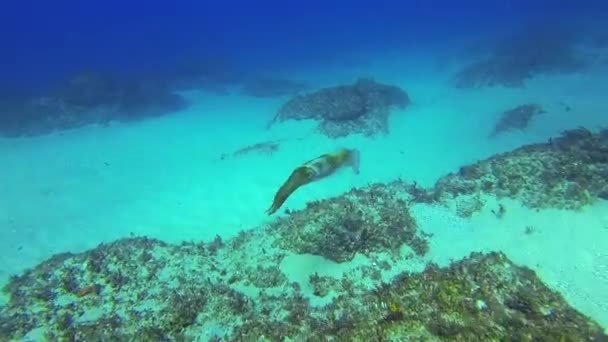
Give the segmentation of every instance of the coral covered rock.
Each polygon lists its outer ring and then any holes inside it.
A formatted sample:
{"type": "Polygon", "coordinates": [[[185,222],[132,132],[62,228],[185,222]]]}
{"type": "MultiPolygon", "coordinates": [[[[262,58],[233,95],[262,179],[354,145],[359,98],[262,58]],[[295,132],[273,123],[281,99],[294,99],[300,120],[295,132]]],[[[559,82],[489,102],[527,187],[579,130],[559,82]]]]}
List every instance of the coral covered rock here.
{"type": "MultiPolygon", "coordinates": [[[[234,265],[217,263],[216,257],[229,249],[218,238],[209,244],[202,243],[196,244],[169,245],[157,240],[142,238],[133,238],[102,245],[85,253],[58,255],[19,276],[15,276],[3,290],[11,296],[7,306],[0,309],[0,342],[21,337],[36,329],[43,329],[47,340],[95,341],[102,340],[114,341],[133,340],[154,341],[184,339],[189,332],[188,328],[200,322],[226,322],[251,310],[251,299],[227,285],[237,281],[234,277],[262,286],[277,286],[286,280],[276,267],[230,270],[234,265]]],[[[238,255],[234,256],[232,262],[238,262],[238,255]]]]}
{"type": "Polygon", "coordinates": [[[325,88],[313,93],[306,95],[297,96],[286,103],[281,107],[271,123],[279,122],[292,119],[298,120],[305,119],[321,120],[320,131],[331,137],[343,136],[354,133],[359,133],[370,135],[388,131],[388,117],[391,107],[405,108],[410,102],[408,95],[405,91],[395,86],[382,84],[369,79],[360,79],[354,84],[325,88]]]}
{"type": "Polygon", "coordinates": [[[426,238],[417,231],[417,224],[410,214],[403,192],[398,191],[398,182],[387,185],[376,184],[360,189],[354,189],[344,195],[324,200],[309,203],[305,209],[293,212],[287,217],[279,219],[271,224],[280,237],[276,242],[281,248],[293,250],[299,253],[308,253],[322,256],[333,261],[340,262],[351,260],[356,253],[367,254],[371,252],[386,251],[398,254],[402,245],[406,244],[419,256],[424,255],[429,247],[426,238]]]}
{"type": "Polygon", "coordinates": [[[608,134],[605,130],[596,134],[582,128],[563,132],[561,136],[546,143],[527,145],[510,152],[500,154],[474,164],[462,167],[458,173],[445,176],[438,181],[433,191],[438,192],[441,196],[458,197],[480,193],[492,194],[501,197],[508,197],[521,200],[523,204],[531,208],[547,208],[578,209],[600,198],[607,198],[608,190],[608,134]]]}
{"type": "Polygon", "coordinates": [[[525,341],[543,340],[552,341],[597,341],[607,338],[601,327],[570,307],[562,297],[542,283],[531,269],[516,266],[502,253],[474,254],[443,269],[430,266],[421,274],[410,275],[402,274],[391,283],[375,291],[375,299],[385,304],[385,313],[379,322],[384,336],[398,337],[406,335],[421,341],[449,340],[454,341],[500,341],[504,340],[525,341]]]}
{"type": "Polygon", "coordinates": [[[326,306],[314,306],[302,294],[298,284],[288,285],[279,268],[283,252],[271,249],[266,242],[273,239],[269,230],[254,230],[227,242],[168,244],[144,238],[127,239],[103,245],[84,253],[58,255],[19,276],[14,276],[4,290],[11,299],[0,310],[0,340],[99,341],[184,341],[207,340],[238,341],[327,340],[366,341],[411,339],[421,341],[499,341],[503,340],[600,341],[607,338],[599,325],[569,306],[562,297],[545,286],[531,270],[517,266],[501,253],[475,254],[446,268],[430,265],[421,273],[399,273],[389,282],[370,289],[365,272],[347,273],[340,280],[312,275],[316,296],[326,296],[329,290],[335,294],[326,306]],[[243,286],[260,290],[257,296],[245,295],[241,290],[243,286]],[[251,253],[255,248],[267,251],[260,254],[251,253]],[[259,267],[245,267],[247,260],[259,267]]]}

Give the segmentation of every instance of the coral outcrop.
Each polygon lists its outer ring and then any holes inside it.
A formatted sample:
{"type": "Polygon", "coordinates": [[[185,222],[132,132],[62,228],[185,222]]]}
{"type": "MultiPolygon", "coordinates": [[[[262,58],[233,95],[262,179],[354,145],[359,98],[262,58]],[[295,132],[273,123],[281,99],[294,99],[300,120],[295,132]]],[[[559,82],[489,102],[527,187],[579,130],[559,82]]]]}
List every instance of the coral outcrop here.
{"type": "Polygon", "coordinates": [[[392,107],[405,108],[410,104],[410,99],[405,91],[395,86],[382,84],[370,79],[360,79],[353,84],[325,88],[310,94],[297,96],[286,103],[281,107],[270,124],[287,120],[315,119],[320,121],[319,130],[324,134],[331,137],[339,137],[357,133],[368,135],[388,132],[388,118],[392,107]]]}
{"type": "Polygon", "coordinates": [[[521,200],[523,204],[531,208],[540,209],[544,208],[579,209],[599,199],[608,199],[608,129],[594,134],[585,128],[564,131],[561,136],[544,143],[527,145],[506,153],[499,154],[471,165],[461,167],[459,171],[442,177],[431,191],[434,197],[446,199],[453,198],[462,199],[481,194],[491,194],[500,198],[507,197],[521,200]]]}
{"type": "Polygon", "coordinates": [[[367,255],[372,252],[389,251],[397,256],[403,244],[410,247],[416,255],[422,256],[427,252],[428,244],[426,237],[421,234],[414,219],[410,214],[406,199],[406,193],[397,191],[397,183],[392,184],[375,184],[359,189],[354,189],[343,195],[325,200],[310,202],[305,209],[292,212],[286,217],[280,218],[270,225],[280,237],[275,243],[282,248],[301,253],[316,254],[337,262],[349,261],[358,253],[367,255]]]}
{"type": "Polygon", "coordinates": [[[315,306],[304,296],[298,283],[290,283],[278,268],[285,252],[272,249],[265,241],[272,237],[258,230],[247,232],[228,242],[168,244],[146,238],[133,238],[102,245],[85,253],[58,255],[18,276],[13,277],[4,290],[10,297],[8,304],[0,308],[0,340],[36,339],[82,341],[112,340],[181,341],[207,340],[212,341],[281,341],[285,339],[318,341],[327,340],[353,341],[396,340],[407,338],[418,341],[527,340],[568,341],[601,341],[607,337],[599,325],[569,306],[562,297],[545,286],[530,269],[519,267],[501,253],[475,254],[444,269],[430,265],[421,273],[400,273],[389,282],[380,284],[372,289],[365,283],[374,272],[359,272],[344,274],[342,280],[311,275],[316,296],[326,296],[329,290],[335,294],[326,306],[315,306]],[[252,253],[256,247],[265,253],[252,253]],[[246,267],[257,263],[259,267],[246,267]]]}

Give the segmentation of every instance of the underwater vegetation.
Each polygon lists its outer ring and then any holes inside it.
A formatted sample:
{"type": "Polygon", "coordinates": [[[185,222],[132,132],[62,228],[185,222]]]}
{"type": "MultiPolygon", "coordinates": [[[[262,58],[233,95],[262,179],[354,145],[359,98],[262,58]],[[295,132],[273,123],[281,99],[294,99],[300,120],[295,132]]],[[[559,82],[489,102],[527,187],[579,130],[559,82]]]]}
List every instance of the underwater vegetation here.
{"type": "Polygon", "coordinates": [[[520,130],[524,130],[529,124],[532,118],[537,115],[546,113],[539,104],[524,104],[508,110],[504,111],[498,121],[495,125],[489,137],[493,137],[504,132],[517,129],[520,130]]]}
{"type": "Polygon", "coordinates": [[[315,119],[320,121],[319,130],[324,135],[335,138],[358,133],[369,136],[388,132],[388,118],[392,107],[404,109],[410,104],[410,99],[404,90],[396,86],[383,84],[370,79],[359,79],[353,84],[324,88],[310,94],[296,96],[282,105],[269,125],[287,120],[315,119]]]}
{"type": "Polygon", "coordinates": [[[495,195],[499,198],[506,197],[517,199],[530,208],[539,209],[545,208],[580,209],[599,199],[608,199],[608,131],[604,129],[596,133],[583,128],[564,131],[560,136],[543,143],[526,145],[509,152],[496,155],[471,165],[463,166],[458,172],[447,175],[438,180],[433,190],[434,196],[447,200],[448,198],[469,199],[483,193],[495,195]]]}
{"type": "Polygon", "coordinates": [[[270,230],[246,231],[232,240],[173,245],[146,238],[123,239],[79,254],[59,254],[18,276],[14,276],[4,290],[10,297],[8,304],[0,309],[0,341],[45,335],[48,340],[92,341],[99,340],[193,341],[202,338],[212,341],[282,341],[286,338],[310,341],[387,341],[407,338],[413,341],[501,341],[507,339],[523,341],[601,341],[606,338],[600,326],[568,305],[561,296],[543,284],[532,270],[515,265],[502,253],[474,254],[445,268],[429,265],[420,273],[399,272],[390,282],[383,282],[375,275],[392,267],[389,260],[382,267],[363,266],[345,274],[339,279],[313,274],[309,280],[316,296],[329,298],[327,305],[312,305],[310,297],[305,296],[299,283],[291,282],[279,268],[287,252],[270,246],[275,238],[270,230]],[[371,289],[365,283],[370,277],[377,280],[371,289]],[[265,253],[254,253],[262,248],[265,253]]]}

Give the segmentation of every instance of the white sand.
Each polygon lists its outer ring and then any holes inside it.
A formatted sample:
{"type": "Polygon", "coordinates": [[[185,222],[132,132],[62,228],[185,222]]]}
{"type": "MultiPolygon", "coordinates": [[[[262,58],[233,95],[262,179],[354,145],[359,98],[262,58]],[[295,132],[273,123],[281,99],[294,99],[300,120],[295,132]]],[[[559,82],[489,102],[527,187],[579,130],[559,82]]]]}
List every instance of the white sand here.
{"type": "MultiPolygon", "coordinates": [[[[466,164],[527,143],[543,141],[565,129],[584,125],[592,129],[608,123],[606,117],[607,104],[600,89],[608,89],[607,70],[597,70],[589,74],[539,78],[524,89],[504,89],[460,90],[449,87],[446,82],[451,72],[449,64],[442,69],[434,68],[435,61],[420,61],[415,54],[375,62],[363,69],[300,73],[301,77],[321,86],[353,81],[356,77],[373,75],[378,81],[398,84],[409,92],[415,104],[403,112],[395,112],[391,119],[391,134],[371,139],[358,136],[333,141],[314,132],[315,122],[294,122],[275,125],[271,130],[263,129],[282,101],[217,95],[194,92],[188,95],[197,102],[193,107],[177,115],[131,124],[117,124],[107,128],[90,127],[58,135],[27,139],[0,140],[0,164],[2,168],[0,187],[0,281],[59,252],[78,252],[131,234],[144,235],[173,242],[185,240],[210,240],[216,235],[231,237],[241,230],[254,227],[270,219],[264,214],[277,188],[298,164],[340,146],[358,147],[362,155],[361,175],[356,176],[346,169],[336,176],[298,190],[285,206],[291,208],[302,208],[307,201],[335,195],[370,182],[389,181],[398,177],[430,187],[438,177],[466,164]],[[501,111],[528,101],[541,103],[550,112],[534,121],[525,133],[515,132],[489,141],[486,136],[501,111]],[[274,139],[287,139],[273,156],[251,154],[238,159],[219,160],[219,156],[248,145],[274,139]],[[560,102],[566,103],[573,109],[567,113],[560,102]]],[[[450,258],[460,258],[472,251],[502,249],[516,262],[534,268],[544,281],[562,291],[573,305],[608,327],[608,216],[605,202],[579,213],[550,211],[532,212],[509,202],[507,216],[499,221],[487,211],[468,221],[456,220],[447,213],[436,208],[416,207],[416,213],[422,229],[433,233],[432,258],[446,263],[450,258]],[[532,235],[522,233],[527,225],[535,227],[532,235]]]]}
{"type": "Polygon", "coordinates": [[[608,202],[604,201],[577,213],[559,210],[545,210],[537,212],[521,206],[517,201],[501,200],[507,211],[503,219],[499,219],[490,211],[498,206],[492,198],[488,198],[487,205],[481,213],[476,214],[469,220],[460,219],[443,208],[420,205],[415,207],[414,214],[424,232],[432,233],[430,258],[443,265],[466,256],[472,251],[503,251],[515,263],[533,269],[546,284],[562,293],[567,301],[579,310],[599,321],[604,327],[608,327],[608,248],[608,202]],[[527,226],[531,228],[531,233],[526,233],[527,226]]]}

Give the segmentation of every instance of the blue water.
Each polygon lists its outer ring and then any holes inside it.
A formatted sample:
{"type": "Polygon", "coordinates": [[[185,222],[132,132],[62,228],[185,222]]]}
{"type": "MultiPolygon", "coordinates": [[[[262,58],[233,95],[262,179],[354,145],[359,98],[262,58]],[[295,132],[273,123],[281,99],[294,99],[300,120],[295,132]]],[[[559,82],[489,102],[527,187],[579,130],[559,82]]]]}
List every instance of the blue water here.
{"type": "Polygon", "coordinates": [[[415,49],[451,45],[458,41],[522,26],[528,23],[554,19],[564,24],[576,25],[577,21],[600,20],[605,12],[601,1],[576,2],[568,1],[556,7],[550,2],[502,1],[494,3],[475,1],[456,3],[437,1],[410,1],[403,4],[393,1],[337,1],[329,5],[321,1],[285,5],[281,2],[266,1],[253,3],[237,1],[213,2],[184,1],[170,5],[161,2],[135,3],[109,2],[90,4],[73,1],[64,1],[57,3],[18,2],[4,5],[0,22],[4,53],[1,57],[2,85],[12,90],[16,84],[36,88],[61,79],[68,74],[91,68],[131,72],[154,67],[156,71],[170,66],[178,60],[199,55],[207,56],[216,54],[233,59],[249,68],[268,68],[272,69],[307,67],[313,64],[332,63],[395,49],[415,49]]]}
{"type": "MultiPolygon", "coordinates": [[[[106,243],[143,235],[170,243],[212,241],[218,237],[228,241],[247,229],[262,229],[279,218],[290,216],[282,209],[301,210],[309,203],[341,195],[353,188],[400,179],[431,188],[439,178],[472,163],[530,144],[547,142],[565,130],[584,127],[594,132],[607,127],[608,51],[608,5],[601,1],[460,1],[295,1],[225,1],[135,2],[15,2],[3,5],[0,15],[0,175],[0,284],[62,252],[82,253],[106,243]],[[294,97],[330,87],[350,85],[362,78],[402,88],[412,101],[405,108],[391,108],[386,132],[369,136],[357,133],[333,138],[319,130],[316,120],[287,120],[268,127],[280,107],[294,97]],[[344,146],[361,151],[361,171],[358,175],[345,170],[295,191],[275,217],[265,215],[275,193],[296,166],[344,146]],[[527,103],[540,103],[544,111],[522,127],[508,130],[494,138],[488,138],[501,113],[527,103]],[[235,152],[257,144],[259,148],[239,154],[235,152]]],[[[475,251],[504,251],[515,263],[533,268],[544,283],[562,294],[569,304],[608,329],[608,204],[604,197],[581,210],[531,210],[516,199],[506,200],[509,214],[498,223],[489,205],[471,218],[462,219],[449,212],[422,205],[412,209],[421,229],[433,234],[428,260],[444,266],[475,251]],[[534,225],[536,233],[522,239],[522,231],[534,225]]],[[[304,295],[314,297],[307,281],[311,274],[337,275],[372,261],[362,257],[340,266],[316,256],[290,254],[280,266],[290,281],[301,284],[304,295]]],[[[230,328],[221,321],[207,320],[200,314],[197,329],[228,337],[230,328]]],[[[35,341],[43,325],[22,331],[35,341]]],[[[242,251],[222,261],[230,265],[239,264],[242,251]]],[[[250,296],[250,287],[232,286],[250,296]]],[[[394,265],[409,269],[403,259],[394,265]]]]}

